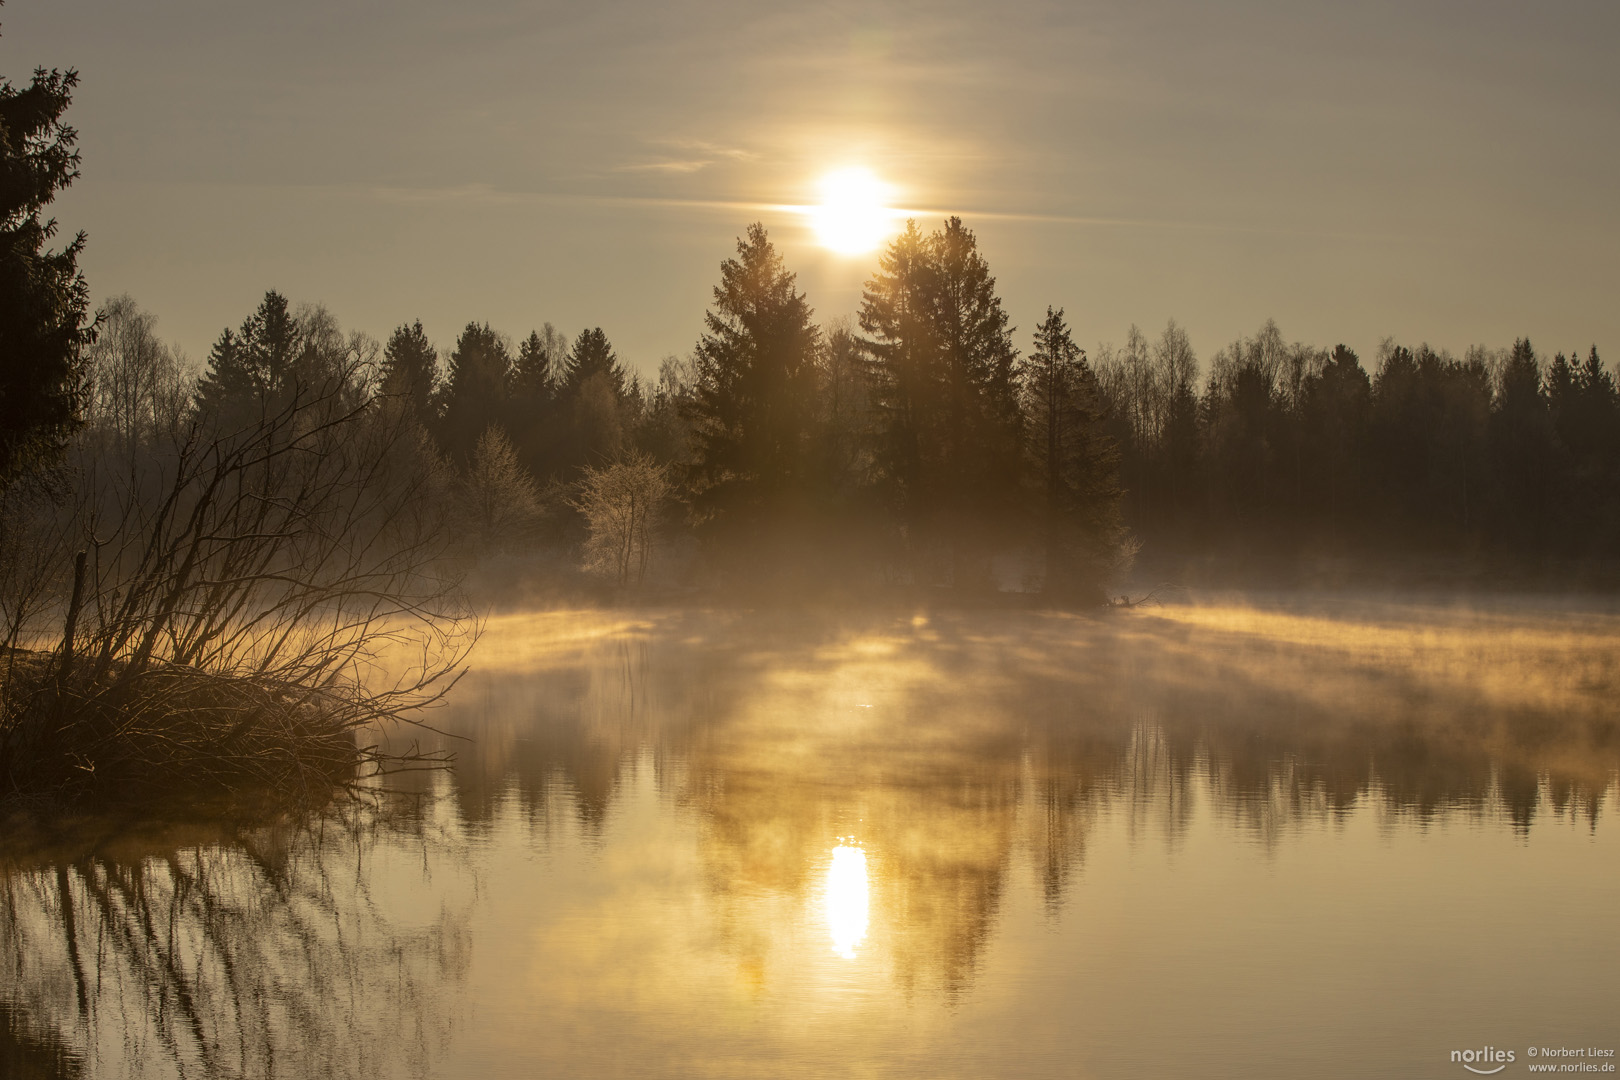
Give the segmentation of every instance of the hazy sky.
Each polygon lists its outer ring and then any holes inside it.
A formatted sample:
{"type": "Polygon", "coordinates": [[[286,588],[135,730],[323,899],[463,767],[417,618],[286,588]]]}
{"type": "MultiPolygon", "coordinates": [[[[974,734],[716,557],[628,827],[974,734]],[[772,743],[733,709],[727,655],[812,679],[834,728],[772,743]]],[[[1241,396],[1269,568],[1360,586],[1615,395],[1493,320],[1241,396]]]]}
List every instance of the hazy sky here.
{"type": "Polygon", "coordinates": [[[566,331],[601,324],[627,360],[646,369],[695,342],[719,267],[750,220],[763,220],[822,318],[853,314],[875,257],[838,257],[821,249],[799,215],[772,207],[813,201],[817,176],[836,166],[865,165],[896,187],[902,206],[961,214],[977,233],[1019,330],[1021,348],[1046,304],[1066,306],[1081,342],[1119,341],[1133,321],[1154,334],[1173,316],[1188,328],[1201,357],[1274,316],[1290,340],[1353,345],[1368,359],[1382,336],[1454,349],[1526,335],[1541,349],[1620,351],[1620,5],[1613,0],[1333,2],[799,3],[604,0],[588,3],[395,0],[12,0],[0,9],[0,72],[20,81],[34,65],[77,67],[83,80],[69,115],[81,134],[83,177],[55,208],[64,229],[89,231],[84,266],[96,299],[127,291],[159,315],[159,330],[199,359],[221,327],[241,321],[267,288],[328,305],[344,324],[379,336],[417,316],[443,347],[473,318],[517,337],[548,319],[566,331]]]}

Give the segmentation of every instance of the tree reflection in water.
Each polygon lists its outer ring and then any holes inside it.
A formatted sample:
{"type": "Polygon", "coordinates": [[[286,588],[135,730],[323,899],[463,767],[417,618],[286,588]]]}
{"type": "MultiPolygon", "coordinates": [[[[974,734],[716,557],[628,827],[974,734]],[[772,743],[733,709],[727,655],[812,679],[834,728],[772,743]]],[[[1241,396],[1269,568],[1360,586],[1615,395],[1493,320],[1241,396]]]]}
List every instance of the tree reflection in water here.
{"type": "Polygon", "coordinates": [[[83,1055],[65,1043],[54,1030],[37,1028],[25,1010],[11,1001],[0,999],[0,1075],[10,1080],[76,1080],[84,1074],[83,1055]]]}
{"type": "MultiPolygon", "coordinates": [[[[419,794],[307,826],[193,829],[44,846],[13,841],[0,893],[0,1060],[8,1075],[423,1076],[470,1050],[445,1051],[472,996],[494,988],[474,1061],[571,1066],[638,1052],[680,1055],[693,1076],[755,1067],[764,1053],[796,1054],[835,1027],[838,1001],[876,1015],[898,1002],[933,1001],[955,1011],[981,981],[989,942],[1028,874],[1046,918],[1128,894],[1119,855],[1151,846],[1234,865],[1232,841],[1270,856],[1364,821],[1409,833],[1461,819],[1522,843],[1550,821],[1595,831],[1620,767],[1620,618],[1433,610],[1308,612],[1184,607],[1098,619],[1029,612],[938,613],[913,617],[707,612],[555,613],[493,620],[479,665],[435,724],[463,736],[454,773],[395,778],[419,794]],[[715,1043],[703,1016],[748,1016],[748,1046],[715,1043]],[[493,946],[472,957],[472,926],[493,946]],[[476,897],[483,875],[505,884],[476,897]]],[[[1202,948],[1197,910],[1169,907],[1176,928],[1202,948]]],[[[867,1047],[916,1029],[910,1014],[867,1047]]],[[[1265,887],[1234,870],[1218,887],[1265,887]]],[[[1191,879],[1169,871],[1155,881],[1173,891],[1191,879]]]]}
{"type": "Polygon", "coordinates": [[[496,620],[490,636],[506,642],[458,702],[449,726],[474,737],[453,778],[462,813],[475,824],[512,799],[543,833],[559,812],[573,812],[587,832],[600,830],[633,763],[650,753],[661,791],[697,813],[707,887],[743,971],[764,969],[782,911],[761,897],[805,901],[819,891],[839,836],[858,836],[870,863],[870,903],[897,983],[955,994],[967,985],[1000,904],[1014,852],[1028,853],[1053,912],[1084,858],[1088,832],[1103,815],[1123,815],[1133,836],[1180,844],[1199,806],[1268,845],[1365,807],[1418,825],[1456,814],[1497,821],[1523,834],[1540,814],[1595,821],[1620,759],[1613,701],[1620,620],[1403,607],[1321,613],[1185,607],[1105,619],[1021,612],[949,613],[900,619],[878,616],[656,612],[630,616],[552,615],[496,620]]]}
{"type": "MultiPolygon", "coordinates": [[[[415,815],[361,811],[316,822],[241,829],[176,827],[141,836],[62,842],[52,858],[37,848],[0,883],[0,947],[13,995],[0,1048],[44,1076],[103,1075],[246,1077],[279,1075],[349,1077],[426,1075],[448,1036],[455,1016],[453,988],[468,964],[467,914],[446,901],[413,920],[390,917],[395,898],[369,862],[381,830],[397,846],[401,827],[427,841],[427,823],[415,815]]],[[[439,862],[455,850],[434,842],[439,862]]]]}

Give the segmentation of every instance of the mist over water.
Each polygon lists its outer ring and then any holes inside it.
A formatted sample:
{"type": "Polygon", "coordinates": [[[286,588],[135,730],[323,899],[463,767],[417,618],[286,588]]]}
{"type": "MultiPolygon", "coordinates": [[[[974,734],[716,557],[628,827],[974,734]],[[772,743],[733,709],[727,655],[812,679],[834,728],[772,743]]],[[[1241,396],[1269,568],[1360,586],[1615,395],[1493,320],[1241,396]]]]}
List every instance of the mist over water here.
{"type": "Polygon", "coordinates": [[[453,771],[395,775],[377,800],[314,823],[198,826],[8,843],[4,864],[0,1062],[27,1062],[32,1075],[535,1076],[1443,1076],[1451,1048],[1593,1038],[1610,1030],[1620,987],[1620,874],[1613,805],[1620,792],[1620,612],[1592,601],[1513,597],[1478,603],[1272,598],[1077,615],[1025,611],[867,612],[633,610],[505,615],[491,620],[472,671],[433,720],[458,756],[453,771]]]}

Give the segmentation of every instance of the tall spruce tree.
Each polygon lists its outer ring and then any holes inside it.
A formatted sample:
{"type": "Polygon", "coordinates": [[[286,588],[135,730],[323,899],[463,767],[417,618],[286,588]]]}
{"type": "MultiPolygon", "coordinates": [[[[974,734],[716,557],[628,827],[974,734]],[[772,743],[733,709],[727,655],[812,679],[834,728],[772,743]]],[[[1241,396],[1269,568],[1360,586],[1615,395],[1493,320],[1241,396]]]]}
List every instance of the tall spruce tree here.
{"type": "Polygon", "coordinates": [[[402,325],[394,330],[385,346],[380,382],[382,393],[399,400],[417,421],[430,429],[435,421],[434,404],[438,380],[438,361],[437,352],[427,337],[421,321],[417,320],[409,325],[402,325]]]}
{"type": "Polygon", "coordinates": [[[510,433],[520,459],[533,475],[544,477],[556,472],[560,448],[566,436],[557,407],[558,381],[566,362],[567,342],[549,321],[540,331],[533,331],[520,345],[513,372],[510,412],[510,433]]]}
{"type": "Polygon", "coordinates": [[[449,357],[447,376],[442,391],[441,419],[444,449],[459,463],[466,464],[471,460],[478,441],[492,425],[504,428],[510,391],[512,360],[505,340],[486,323],[468,322],[449,357]]]}
{"type": "Polygon", "coordinates": [[[562,374],[561,389],[564,396],[577,393],[587,380],[599,375],[606,377],[615,395],[622,395],[626,385],[626,373],[601,326],[580,332],[567,357],[562,374]]]}
{"type": "Polygon", "coordinates": [[[550,323],[546,323],[543,331],[533,331],[520,345],[514,368],[513,381],[514,396],[522,400],[527,408],[543,408],[549,404],[556,391],[556,381],[563,369],[565,348],[561,336],[550,323]]]}
{"type": "Polygon", "coordinates": [[[1537,547],[1550,536],[1548,526],[1556,495],[1549,482],[1555,471],[1556,448],[1554,428],[1538,358],[1528,339],[1517,339],[1498,375],[1497,391],[1489,422],[1490,456],[1497,492],[1496,519],[1500,534],[1520,549],[1537,547]]]}
{"type": "Polygon", "coordinates": [[[55,252],[45,246],[57,232],[55,219],[41,219],[43,209],[79,176],[80,155],[75,148],[77,134],[62,120],[78,78],[76,71],[36,70],[28,87],[20,89],[0,78],[0,489],[24,470],[59,453],[80,417],[85,347],[94,340],[94,327],[88,318],[89,290],[76,262],[85,245],[84,232],[55,252]]]}
{"type": "Polygon", "coordinates": [[[198,383],[196,399],[200,414],[223,427],[232,429],[276,407],[295,390],[299,375],[298,360],[304,348],[304,335],[284,295],[272,289],[234,334],[226,328],[210,350],[205,373],[198,383]]]}
{"type": "Polygon", "coordinates": [[[562,374],[557,386],[555,406],[560,430],[560,447],[555,464],[558,470],[571,478],[582,468],[600,466],[616,459],[626,450],[629,421],[634,404],[629,377],[603,330],[598,327],[582,331],[576,338],[564,362],[562,374]]]}
{"type": "Polygon", "coordinates": [[[858,323],[868,338],[861,344],[870,359],[870,384],[879,419],[876,461],[880,482],[894,512],[913,533],[931,512],[929,485],[935,471],[924,464],[925,429],[939,410],[938,380],[934,376],[937,347],[932,316],[934,267],[929,242],[912,219],[879,257],[879,269],[864,288],[858,323]]]}
{"type": "Polygon", "coordinates": [[[820,382],[820,442],[823,471],[830,490],[851,513],[865,512],[863,492],[870,479],[873,435],[873,402],[866,358],[861,341],[848,318],[838,318],[822,328],[823,346],[819,354],[820,382]]]}
{"type": "Polygon", "coordinates": [[[1307,380],[1300,406],[1308,473],[1315,498],[1314,505],[1328,534],[1338,538],[1357,523],[1356,511],[1361,507],[1364,445],[1372,394],[1372,383],[1355,352],[1341,343],[1331,352],[1321,370],[1307,380]]]}
{"type": "Polygon", "coordinates": [[[1120,517],[1119,454],[1113,439],[1104,432],[1105,408],[1096,379],[1064,319],[1064,311],[1050,308],[1034,335],[1034,350],[1019,368],[1027,445],[1038,489],[1046,567],[1045,592],[1066,599],[1101,600],[1106,579],[1120,559],[1126,539],[1120,517]]]}
{"type": "Polygon", "coordinates": [[[1620,399],[1612,376],[1605,368],[1594,345],[1584,361],[1569,362],[1560,354],[1549,373],[1549,403],[1562,454],[1563,547],[1572,554],[1587,556],[1613,552],[1620,541],[1620,399]]]}
{"type": "Polygon", "coordinates": [[[1017,354],[994,280],[971,232],[954,216],[941,229],[924,238],[912,221],[888,248],[863,294],[860,321],[873,362],[874,386],[883,422],[880,465],[917,557],[933,546],[948,550],[952,581],[959,587],[983,587],[989,584],[989,551],[1014,517],[1021,451],[1020,418],[1013,375],[1017,354]]]}
{"type": "Polygon", "coordinates": [[[812,497],[813,457],[811,442],[815,421],[819,335],[809,304],[761,225],[756,222],[737,243],[737,257],[723,262],[712,309],[705,315],[706,330],[696,349],[697,383],[689,408],[694,440],[693,470],[698,504],[719,525],[748,530],[775,523],[803,509],[812,497]]]}

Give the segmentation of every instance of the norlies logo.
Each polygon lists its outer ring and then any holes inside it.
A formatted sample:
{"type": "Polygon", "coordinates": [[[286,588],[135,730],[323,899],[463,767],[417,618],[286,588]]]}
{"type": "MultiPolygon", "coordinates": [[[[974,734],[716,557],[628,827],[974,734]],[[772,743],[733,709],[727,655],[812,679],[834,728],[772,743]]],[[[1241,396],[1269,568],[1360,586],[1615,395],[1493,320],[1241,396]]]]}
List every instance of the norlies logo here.
{"type": "Polygon", "coordinates": [[[1507,1064],[1515,1061],[1515,1053],[1510,1050],[1502,1050],[1487,1046],[1479,1049],[1456,1050],[1450,1051],[1450,1060],[1454,1063],[1458,1063],[1471,1072],[1481,1075],[1491,1075],[1503,1071],[1507,1064]]]}

